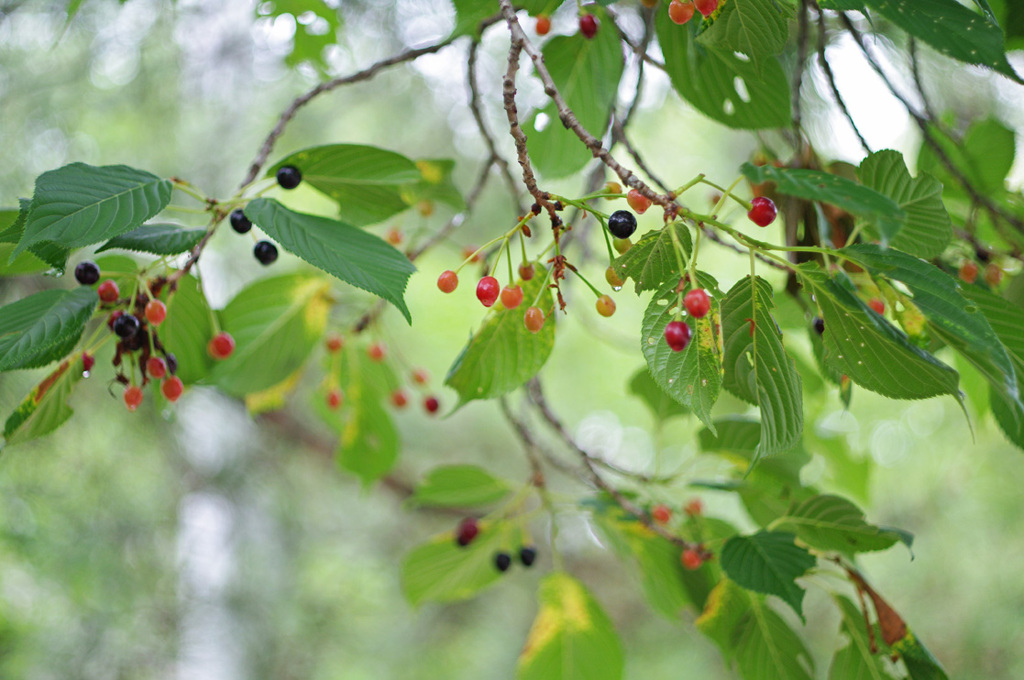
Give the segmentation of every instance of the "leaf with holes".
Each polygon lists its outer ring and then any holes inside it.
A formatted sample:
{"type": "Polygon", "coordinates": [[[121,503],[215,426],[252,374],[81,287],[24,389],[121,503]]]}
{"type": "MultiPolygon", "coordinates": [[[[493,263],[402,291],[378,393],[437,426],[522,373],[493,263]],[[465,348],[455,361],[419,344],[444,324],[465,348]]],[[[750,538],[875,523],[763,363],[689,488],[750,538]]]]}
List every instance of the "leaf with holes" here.
{"type": "Polygon", "coordinates": [[[899,534],[867,523],[861,510],[849,500],[834,495],[824,494],[808,498],[788,513],[779,524],[779,528],[794,532],[803,542],[819,550],[839,552],[850,555],[862,552],[885,550],[901,540],[899,534]]]}
{"type": "Polygon", "coordinates": [[[518,661],[517,680],[621,680],[624,668],[623,648],[610,619],[583,584],[564,572],[554,572],[545,577],[540,585],[538,596],[539,609],[518,661]]]}
{"type": "Polygon", "coordinates": [[[715,323],[719,313],[717,301],[721,298],[715,279],[704,272],[697,272],[697,278],[701,287],[712,293],[712,308],[707,316],[694,320],[691,341],[682,352],[673,352],[664,339],[664,330],[679,310],[677,287],[679,282],[671,280],[654,295],[645,312],[641,332],[641,346],[652,376],[660,387],[677,401],[690,409],[710,428],[714,428],[710,415],[711,410],[718,398],[722,386],[721,355],[715,323]]]}
{"type": "Polygon", "coordinates": [[[740,129],[762,129],[783,127],[790,124],[791,99],[789,82],[778,60],[768,56],[755,63],[734,54],[732,50],[705,47],[694,38],[698,22],[694,21],[686,26],[679,26],[672,22],[666,11],[657,11],[655,19],[656,32],[664,57],[665,67],[674,88],[682,98],[703,114],[729,127],[740,129]]]}
{"type": "Polygon", "coordinates": [[[500,302],[489,312],[483,324],[452,364],[444,381],[459,394],[458,408],[473,400],[494,398],[508,393],[522,385],[539,372],[551,354],[555,337],[555,314],[550,314],[539,332],[533,333],[524,326],[525,313],[532,300],[539,299],[536,306],[546,311],[554,309],[555,303],[552,293],[545,286],[547,278],[538,266],[535,276],[529,281],[517,281],[524,293],[524,302],[512,310],[503,309],[500,302]]]}
{"type": "Polygon", "coordinates": [[[424,506],[457,507],[472,507],[492,504],[507,496],[511,492],[508,484],[479,467],[471,465],[448,465],[434,468],[418,486],[409,500],[415,505],[424,506]]]}
{"type": "Polygon", "coordinates": [[[395,152],[370,146],[347,144],[334,144],[310,148],[291,154],[268,169],[266,176],[272,178],[281,167],[294,166],[302,172],[302,181],[337,202],[341,219],[348,225],[361,226],[377,223],[407,209],[409,205],[402,196],[401,186],[421,181],[421,173],[412,160],[395,152]]]}
{"type": "Polygon", "coordinates": [[[147,224],[109,240],[96,251],[100,252],[112,249],[118,249],[155,254],[161,256],[177,255],[191,250],[202,238],[206,234],[206,229],[186,229],[174,224],[147,224]]]}
{"type": "Polygon", "coordinates": [[[789,357],[782,343],[782,335],[770,313],[774,307],[772,285],[759,277],[753,280],[748,276],[736,283],[721,302],[721,321],[723,344],[724,387],[741,399],[758,406],[761,414],[761,434],[754,461],[790,449],[800,441],[803,425],[802,381],[793,360],[789,357]]]}
{"type": "MultiPolygon", "coordinates": [[[[916,179],[911,177],[901,153],[889,149],[871,154],[862,162],[858,171],[859,178],[863,184],[893,199],[907,215],[901,230],[889,241],[891,246],[922,258],[933,258],[941,254],[953,236],[952,227],[949,216],[942,201],[942,184],[930,175],[921,172],[916,179]]],[[[868,225],[867,233],[875,238],[882,236],[873,225],[868,225]]]]}
{"type": "Polygon", "coordinates": [[[416,269],[407,257],[378,237],[345,223],[317,216],[294,212],[272,199],[255,199],[245,209],[245,215],[285,249],[326,272],[350,284],[385,299],[399,309],[407,320],[411,322],[411,317],[403,297],[409,278],[416,269]]]}
{"type": "Polygon", "coordinates": [[[494,566],[494,553],[502,549],[506,536],[500,524],[481,522],[481,533],[467,546],[459,547],[452,532],[441,534],[415,548],[404,557],[401,564],[401,587],[406,598],[414,607],[426,602],[451,602],[470,598],[503,576],[494,566]]]}
{"type": "Polygon", "coordinates": [[[733,0],[722,4],[722,10],[709,29],[700,34],[698,41],[706,46],[719,48],[726,51],[747,54],[757,66],[762,59],[779,54],[785,46],[789,36],[788,21],[793,13],[789,6],[770,0],[733,0]]]}
{"type": "Polygon", "coordinates": [[[825,330],[822,337],[825,347],[825,361],[857,384],[885,396],[900,399],[919,399],[948,394],[960,400],[958,388],[959,376],[956,371],[911,343],[903,333],[861,301],[848,277],[842,271],[832,278],[820,270],[816,264],[808,263],[797,267],[798,276],[809,294],[813,295],[819,306],[825,323],[825,330]]]}
{"type": "Polygon", "coordinates": [[[6,371],[41,367],[64,357],[73,350],[81,336],[98,302],[95,290],[83,286],[70,291],[49,290],[34,294],[0,308],[0,371],[6,371]]]}
{"type": "Polygon", "coordinates": [[[48,376],[32,390],[5,422],[3,433],[6,445],[13,445],[43,436],[56,429],[74,414],[67,401],[74,386],[83,376],[81,354],[75,354],[64,361],[48,376]]]}
{"type": "Polygon", "coordinates": [[[1002,396],[1013,401],[1020,402],[1015,369],[1007,350],[977,305],[972,304],[959,292],[962,288],[960,283],[933,265],[901,252],[868,244],[859,244],[839,251],[875,275],[902,282],[913,296],[913,303],[926,317],[933,332],[969,360],[1002,396]]]}
{"type": "Polygon", "coordinates": [[[79,162],[42,174],[36,179],[35,191],[20,242],[14,252],[18,254],[39,243],[50,241],[72,249],[104,241],[136,228],[161,211],[170,202],[172,187],[171,182],[146,172],[121,165],[96,167],[79,162]]]}
{"type": "Polygon", "coordinates": [[[926,2],[901,2],[893,0],[865,0],[870,8],[877,11],[904,31],[930,45],[943,54],[965,63],[987,67],[1006,76],[1019,83],[1024,83],[1007,60],[1002,30],[985,17],[969,9],[955,0],[930,0],[926,2]]]}
{"type": "Polygon", "coordinates": [[[743,174],[753,183],[775,182],[779,193],[809,200],[832,204],[874,225],[884,244],[889,242],[900,233],[907,215],[893,199],[876,190],[836,175],[820,171],[805,169],[777,168],[772,165],[757,166],[745,162],[741,167],[743,174]]]}
{"type": "MultiPolygon", "coordinates": [[[[588,39],[578,32],[572,35],[554,37],[545,44],[542,50],[547,67],[555,84],[582,127],[598,139],[602,138],[609,123],[609,112],[616,99],[624,64],[620,38],[604,9],[591,6],[593,12],[610,30],[599,30],[594,39],[588,39]]],[[[591,151],[582,144],[576,134],[562,125],[556,106],[552,101],[523,127],[527,135],[529,152],[535,168],[547,178],[568,177],[582,168],[594,157],[591,151]],[[538,130],[539,119],[547,122],[538,130]]]]}
{"type": "Polygon", "coordinates": [[[631,248],[614,260],[612,266],[624,282],[628,277],[634,281],[636,294],[648,290],[657,290],[670,281],[678,282],[681,277],[679,262],[682,258],[684,266],[692,248],[692,243],[689,229],[685,223],[678,221],[666,226],[661,229],[649,232],[637,241],[631,248]],[[677,257],[675,243],[679,244],[683,255],[677,257]]]}
{"type": "Polygon", "coordinates": [[[208,379],[229,394],[240,396],[262,391],[277,384],[288,377],[302,366],[324,334],[330,305],[328,281],[320,275],[292,274],[257,281],[241,291],[229,302],[220,315],[222,329],[232,335],[236,343],[235,351],[226,359],[217,362],[208,379]]]}
{"type": "Polygon", "coordinates": [[[793,607],[797,614],[803,617],[802,604],[805,590],[795,583],[795,579],[803,575],[816,564],[816,558],[805,549],[795,544],[795,537],[793,533],[761,531],[749,536],[736,536],[729,539],[723,547],[720,555],[722,568],[730,578],[743,587],[756,592],[778,596],[793,607]]]}

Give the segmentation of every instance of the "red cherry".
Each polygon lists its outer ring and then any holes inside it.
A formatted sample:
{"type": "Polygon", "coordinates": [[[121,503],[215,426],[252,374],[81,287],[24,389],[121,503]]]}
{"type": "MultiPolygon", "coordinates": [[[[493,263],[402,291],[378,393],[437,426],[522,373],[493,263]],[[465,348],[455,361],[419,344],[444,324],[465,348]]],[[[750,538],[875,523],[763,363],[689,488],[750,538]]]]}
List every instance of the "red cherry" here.
{"type": "Polygon", "coordinates": [[[539,15],[537,18],[535,28],[537,35],[542,36],[548,34],[551,28],[551,23],[550,18],[546,15],[539,15]]]}
{"type": "Polygon", "coordinates": [[[439,277],[437,283],[438,288],[444,293],[451,293],[458,287],[458,276],[453,270],[445,270],[439,277]]]}
{"type": "Polygon", "coordinates": [[[718,0],[694,0],[694,4],[697,10],[706,18],[716,10],[719,4],[718,0]]]}
{"type": "Polygon", "coordinates": [[[496,278],[490,276],[486,276],[479,281],[476,290],[476,295],[480,301],[484,306],[489,308],[495,303],[499,296],[500,289],[500,285],[496,278]]]}
{"type": "Polygon", "coordinates": [[[651,200],[635,189],[631,189],[627,195],[627,202],[631,209],[638,214],[643,214],[651,205],[651,200]]]}
{"type": "Polygon", "coordinates": [[[765,227],[772,223],[775,219],[777,215],[777,209],[773,201],[769,198],[763,196],[759,196],[752,199],[751,204],[751,208],[748,212],[748,218],[758,226],[765,227]]]}
{"type": "Polygon", "coordinates": [[[593,14],[586,14],[580,17],[579,22],[580,31],[586,39],[593,39],[599,29],[599,22],[593,14]]]}
{"type": "Polygon", "coordinates": [[[440,407],[439,400],[433,396],[428,396],[424,401],[424,407],[426,411],[430,414],[436,414],[440,407]]]}
{"type": "Polygon", "coordinates": [[[966,283],[972,284],[976,281],[979,270],[978,265],[972,261],[966,261],[961,266],[959,270],[959,278],[966,283]]]}
{"type": "Polygon", "coordinates": [[[342,337],[336,334],[332,334],[326,341],[325,346],[329,352],[334,353],[340,351],[344,343],[342,337]]]}
{"type": "Polygon", "coordinates": [[[155,326],[160,324],[165,320],[167,312],[166,304],[159,300],[150,300],[145,307],[145,315],[150,324],[155,326]]]}
{"type": "Polygon", "coordinates": [[[379,342],[375,342],[367,347],[367,353],[370,359],[378,362],[383,360],[386,355],[386,344],[379,342]]]}
{"type": "Polygon", "coordinates": [[[702,289],[695,289],[688,292],[684,297],[684,304],[689,314],[696,318],[701,318],[707,315],[710,309],[710,299],[706,292],[702,289]]]}
{"type": "Polygon", "coordinates": [[[125,388],[123,396],[125,404],[129,411],[134,412],[142,402],[143,398],[143,391],[139,386],[131,385],[125,388]]]}
{"type": "Polygon", "coordinates": [[[661,524],[667,524],[671,518],[671,511],[666,505],[660,504],[654,507],[651,512],[652,519],[661,524]]]}
{"type": "Polygon", "coordinates": [[[520,278],[524,281],[529,281],[534,277],[535,271],[534,267],[532,263],[524,263],[519,266],[518,270],[520,278]]]}
{"type": "Polygon", "coordinates": [[[82,358],[83,368],[83,372],[88,373],[95,364],[95,360],[94,356],[87,353],[83,353],[82,358]]]}
{"type": "Polygon", "coordinates": [[[329,409],[334,410],[338,409],[341,405],[343,400],[343,394],[341,390],[336,387],[328,392],[326,398],[326,402],[329,409]]]}
{"type": "Polygon", "coordinates": [[[414,382],[418,384],[424,384],[428,382],[430,375],[425,369],[421,368],[415,368],[412,373],[411,376],[414,382]]]}
{"type": "Polygon", "coordinates": [[[208,352],[214,359],[221,360],[228,358],[233,352],[235,348],[235,342],[233,338],[229,333],[222,331],[213,337],[208,344],[208,352]]]}
{"type": "Polygon", "coordinates": [[[506,309],[512,309],[518,307],[521,303],[523,299],[523,290],[518,286],[505,286],[500,295],[502,303],[506,309]]]}
{"type": "Polygon", "coordinates": [[[398,389],[391,394],[391,403],[397,408],[402,408],[406,406],[408,402],[408,397],[406,392],[402,389],[398,389]]]}
{"type": "Polygon", "coordinates": [[[596,307],[597,311],[601,316],[608,317],[612,316],[616,310],[616,305],[613,299],[607,295],[601,295],[596,302],[596,307]]]}
{"type": "Polygon", "coordinates": [[[524,318],[524,324],[527,329],[533,333],[539,332],[545,323],[545,317],[542,311],[536,307],[529,307],[526,311],[524,318]]]}
{"type": "Polygon", "coordinates": [[[176,402],[183,392],[184,389],[182,380],[176,376],[172,376],[163,381],[161,386],[161,390],[164,396],[171,402],[176,402]]]}
{"type": "Polygon", "coordinates": [[[167,371],[167,366],[165,361],[159,357],[151,357],[147,360],[146,367],[147,373],[151,378],[160,379],[166,375],[167,371]]]}
{"type": "Polygon", "coordinates": [[[113,280],[107,279],[100,284],[97,290],[98,296],[101,301],[107,303],[115,303],[120,296],[118,285],[113,280]]]}
{"type": "Polygon", "coordinates": [[[985,280],[992,288],[996,287],[1001,283],[1003,275],[1003,271],[998,265],[991,263],[986,266],[984,273],[985,280]]]}
{"type": "Polygon", "coordinates": [[[880,315],[884,314],[885,308],[885,304],[881,299],[877,298],[871,298],[868,302],[868,306],[875,312],[880,315]]]}
{"type": "Polygon", "coordinates": [[[704,561],[699,551],[693,548],[686,548],[681,555],[681,564],[688,570],[695,570],[700,568],[704,561]]]}
{"type": "Polygon", "coordinates": [[[681,321],[672,321],[665,327],[664,336],[667,343],[673,351],[678,352],[684,350],[689,343],[691,338],[691,329],[687,324],[681,321]]]}
{"type": "Polygon", "coordinates": [[[400,245],[403,240],[402,234],[397,228],[393,227],[388,232],[386,236],[386,241],[390,244],[394,246],[400,245]]]}
{"type": "Polygon", "coordinates": [[[684,511],[687,515],[692,517],[701,515],[703,512],[703,506],[702,502],[699,498],[695,498],[687,503],[684,507],[684,511]]]}
{"type": "Polygon", "coordinates": [[[479,526],[475,518],[465,518],[459,524],[455,532],[456,542],[460,547],[464,547],[470,544],[476,537],[479,533],[479,526]]]}
{"type": "Polygon", "coordinates": [[[681,25],[686,24],[693,16],[695,9],[693,2],[680,2],[680,0],[672,0],[668,7],[669,17],[675,23],[681,25]]]}
{"type": "Polygon", "coordinates": [[[463,260],[467,260],[471,263],[477,263],[480,259],[480,255],[476,251],[478,250],[473,246],[465,246],[462,250],[462,256],[463,260]]]}

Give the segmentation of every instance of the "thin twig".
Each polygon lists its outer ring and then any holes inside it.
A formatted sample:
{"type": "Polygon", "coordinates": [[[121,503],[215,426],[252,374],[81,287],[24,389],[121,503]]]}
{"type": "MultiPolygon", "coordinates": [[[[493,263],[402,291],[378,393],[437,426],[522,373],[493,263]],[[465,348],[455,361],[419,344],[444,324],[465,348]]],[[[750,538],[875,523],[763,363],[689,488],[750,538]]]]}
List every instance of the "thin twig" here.
{"type": "Polygon", "coordinates": [[[938,118],[931,106],[923,86],[919,68],[919,62],[917,50],[917,41],[912,35],[909,40],[909,53],[913,80],[921,100],[924,111],[928,118],[932,120],[937,120],[938,118]]]}
{"type": "Polygon", "coordinates": [[[824,18],[824,13],[819,9],[817,15],[818,34],[817,45],[817,52],[820,65],[825,75],[832,94],[839,108],[856,135],[865,153],[869,154],[873,152],[859,129],[838,89],[831,66],[826,55],[826,47],[827,33],[824,18]]]}
{"type": "MultiPolygon", "coordinates": [[[[718,231],[709,228],[701,222],[699,226],[705,236],[716,243],[745,256],[749,254],[749,249],[734,243],[725,240],[718,231]]],[[[777,261],[767,257],[756,251],[753,253],[757,259],[770,267],[785,271],[790,269],[777,261]]]]}
{"type": "Polygon", "coordinates": [[[803,136],[801,128],[802,124],[801,115],[801,91],[807,58],[809,35],[809,22],[808,17],[809,11],[808,0],[800,0],[798,20],[797,51],[794,75],[793,90],[791,96],[792,116],[791,120],[795,137],[798,144],[802,144],[803,136]]]}

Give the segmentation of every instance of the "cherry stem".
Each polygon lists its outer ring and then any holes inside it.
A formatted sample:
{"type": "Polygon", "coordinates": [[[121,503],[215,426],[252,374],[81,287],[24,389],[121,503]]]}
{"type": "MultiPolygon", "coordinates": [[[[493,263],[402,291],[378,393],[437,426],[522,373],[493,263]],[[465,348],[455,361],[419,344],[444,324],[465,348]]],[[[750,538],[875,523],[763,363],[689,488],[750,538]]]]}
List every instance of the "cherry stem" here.
{"type": "Polygon", "coordinates": [[[752,205],[747,201],[731,193],[732,190],[742,178],[742,176],[731,185],[729,189],[726,189],[717,184],[702,177],[699,182],[712,187],[723,193],[723,199],[727,197],[731,198],[745,208],[748,212],[752,209],[752,205]]]}
{"type": "Polygon", "coordinates": [[[702,182],[706,176],[704,173],[699,173],[696,177],[691,180],[671,193],[675,196],[679,196],[680,195],[697,184],[702,182]]]}
{"type": "Polygon", "coordinates": [[[587,278],[574,267],[567,264],[567,269],[571,271],[583,281],[592,291],[599,299],[603,294],[595,286],[591,284],[587,278]]]}
{"type": "MultiPolygon", "coordinates": [[[[712,214],[717,217],[720,210],[723,206],[727,198],[731,197],[735,200],[739,201],[739,199],[732,194],[732,191],[743,178],[742,176],[736,178],[726,191],[721,196],[712,211],[712,214]]],[[[746,206],[748,213],[751,208],[750,204],[745,202],[741,203],[746,206]]]]}
{"type": "Polygon", "coordinates": [[[554,268],[546,268],[546,272],[539,289],[534,299],[532,304],[529,306],[536,306],[544,292],[548,288],[547,283],[551,276],[554,268]]]}
{"type": "Polygon", "coordinates": [[[200,202],[209,205],[209,199],[193,185],[187,181],[173,176],[170,180],[175,186],[179,190],[200,202]]]}

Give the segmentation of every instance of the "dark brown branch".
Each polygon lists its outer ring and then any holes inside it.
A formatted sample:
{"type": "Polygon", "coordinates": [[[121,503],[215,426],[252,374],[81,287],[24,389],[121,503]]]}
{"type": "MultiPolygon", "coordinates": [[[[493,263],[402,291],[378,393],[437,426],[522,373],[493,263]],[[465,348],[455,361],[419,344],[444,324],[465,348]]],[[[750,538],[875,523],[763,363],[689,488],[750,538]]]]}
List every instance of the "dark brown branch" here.
{"type": "Polygon", "coordinates": [[[922,104],[925,113],[930,120],[937,120],[938,118],[930,104],[924,89],[922,79],[920,73],[916,39],[912,35],[909,40],[909,52],[912,76],[922,104]]]}
{"type": "Polygon", "coordinates": [[[856,135],[865,153],[869,154],[873,152],[860,131],[838,89],[831,66],[826,55],[826,47],[827,33],[823,13],[819,8],[817,16],[818,33],[817,46],[817,52],[820,65],[826,77],[830,90],[837,105],[856,135]]]}
{"type": "Polygon", "coordinates": [[[801,89],[806,66],[809,37],[809,21],[808,17],[809,11],[808,0],[800,0],[798,11],[797,53],[794,75],[793,90],[791,96],[792,124],[795,137],[798,144],[802,145],[803,136],[802,131],[801,89]]]}

